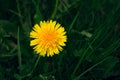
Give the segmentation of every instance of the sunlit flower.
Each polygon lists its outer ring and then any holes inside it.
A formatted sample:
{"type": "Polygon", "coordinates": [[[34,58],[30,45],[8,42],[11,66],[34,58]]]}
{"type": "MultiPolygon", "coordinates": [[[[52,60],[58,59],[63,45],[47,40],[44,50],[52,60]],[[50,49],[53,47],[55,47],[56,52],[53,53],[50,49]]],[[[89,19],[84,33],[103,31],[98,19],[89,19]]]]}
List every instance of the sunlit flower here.
{"type": "Polygon", "coordinates": [[[62,46],[66,46],[65,41],[66,43],[67,39],[66,33],[64,27],[62,27],[59,23],[55,23],[57,22],[55,21],[49,20],[51,21],[40,21],[40,24],[39,25],[37,24],[34,25],[33,29],[30,33],[30,38],[32,38],[32,40],[30,42],[30,46],[34,46],[33,48],[36,53],[42,56],[47,56],[45,55],[49,56],[53,56],[55,54],[59,54],[61,50],[62,51],[63,50],[62,46]]]}

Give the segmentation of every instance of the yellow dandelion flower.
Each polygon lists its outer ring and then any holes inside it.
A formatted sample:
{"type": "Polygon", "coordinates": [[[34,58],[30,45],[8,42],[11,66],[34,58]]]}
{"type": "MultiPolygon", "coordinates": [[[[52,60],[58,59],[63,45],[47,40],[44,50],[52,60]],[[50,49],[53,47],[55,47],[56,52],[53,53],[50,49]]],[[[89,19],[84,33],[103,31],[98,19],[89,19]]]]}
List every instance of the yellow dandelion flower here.
{"type": "Polygon", "coordinates": [[[34,38],[30,41],[30,46],[34,46],[33,48],[36,53],[42,56],[48,55],[46,56],[50,57],[48,56],[53,56],[55,54],[59,54],[61,50],[62,51],[63,50],[62,46],[66,46],[65,41],[66,43],[67,39],[66,33],[64,27],[62,27],[59,23],[55,23],[57,22],[55,21],[49,20],[51,21],[40,21],[40,24],[39,25],[37,24],[34,25],[33,29],[30,33],[30,38],[34,38]]]}

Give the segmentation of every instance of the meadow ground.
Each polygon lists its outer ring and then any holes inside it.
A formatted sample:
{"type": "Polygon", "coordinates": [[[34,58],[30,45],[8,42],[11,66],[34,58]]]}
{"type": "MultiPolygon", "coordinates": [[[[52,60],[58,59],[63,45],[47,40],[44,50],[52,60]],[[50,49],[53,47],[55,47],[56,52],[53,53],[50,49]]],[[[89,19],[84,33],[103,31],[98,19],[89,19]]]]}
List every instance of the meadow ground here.
{"type": "MultiPolygon", "coordinates": [[[[0,80],[120,80],[120,0],[0,0],[0,80]],[[61,41],[65,42],[66,46],[63,46],[63,50],[58,54],[56,54],[51,57],[43,56],[36,54],[33,48],[35,46],[30,46],[31,37],[30,39],[30,33],[33,29],[34,25],[40,23],[40,21],[47,21],[52,20],[57,22],[61,24],[61,26],[65,28],[67,39],[66,43],[65,38],[61,41]]],[[[45,52],[37,49],[40,53],[45,52]]],[[[62,42],[58,42],[59,44],[64,45],[62,42]]],[[[49,32],[49,28],[46,28],[48,31],[49,32]]],[[[41,37],[40,40],[44,41],[41,37]]],[[[57,53],[57,50],[53,51],[57,53]]],[[[51,45],[47,46],[48,47],[51,45]]]]}

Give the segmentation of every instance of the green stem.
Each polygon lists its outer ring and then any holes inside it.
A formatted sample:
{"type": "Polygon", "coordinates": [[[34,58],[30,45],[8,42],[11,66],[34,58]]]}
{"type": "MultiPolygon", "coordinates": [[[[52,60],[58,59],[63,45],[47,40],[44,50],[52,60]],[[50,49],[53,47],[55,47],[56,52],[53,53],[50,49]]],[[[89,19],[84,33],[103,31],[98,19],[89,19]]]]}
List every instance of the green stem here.
{"type": "Polygon", "coordinates": [[[103,62],[107,59],[110,57],[108,57],[106,58],[92,66],[86,70],[77,77],[72,80],[80,80],[80,76],[81,77],[88,72],[103,62]]]}
{"type": "Polygon", "coordinates": [[[26,76],[31,76],[37,66],[40,59],[40,56],[38,56],[38,57],[33,68],[29,74],[26,76]]]}
{"type": "Polygon", "coordinates": [[[16,0],[18,13],[19,15],[20,20],[19,20],[22,26],[23,24],[22,17],[20,7],[19,0],[16,0]]]}
{"type": "Polygon", "coordinates": [[[69,34],[74,25],[79,15],[79,11],[78,11],[71,24],[69,28],[68,32],[69,34]]]}
{"type": "Polygon", "coordinates": [[[88,48],[87,48],[85,52],[83,54],[77,65],[74,70],[71,76],[73,77],[71,78],[73,78],[77,70],[81,64],[87,52],[88,48]]]}
{"type": "Polygon", "coordinates": [[[19,69],[21,69],[22,64],[21,60],[21,56],[20,45],[19,32],[19,26],[18,28],[17,38],[18,48],[18,57],[19,69]]]}
{"type": "Polygon", "coordinates": [[[56,1],[53,13],[51,17],[53,19],[55,16],[57,12],[58,6],[58,0],[56,0],[56,1]]]}

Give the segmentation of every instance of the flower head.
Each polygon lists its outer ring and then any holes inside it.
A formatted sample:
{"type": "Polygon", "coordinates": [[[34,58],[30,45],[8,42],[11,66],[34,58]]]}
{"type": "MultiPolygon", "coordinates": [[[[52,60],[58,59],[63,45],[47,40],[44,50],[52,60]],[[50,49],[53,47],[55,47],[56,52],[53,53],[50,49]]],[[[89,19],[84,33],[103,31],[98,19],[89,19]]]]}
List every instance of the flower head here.
{"type": "Polygon", "coordinates": [[[33,29],[30,33],[30,38],[34,38],[30,41],[30,46],[34,46],[33,48],[36,53],[42,56],[46,56],[45,55],[49,56],[53,56],[55,54],[59,54],[61,50],[62,52],[63,48],[61,47],[66,45],[65,43],[67,40],[66,32],[65,31],[64,27],[63,27],[58,23],[55,22],[57,21],[53,21],[51,20],[49,21],[44,22],[46,21],[40,21],[40,24],[39,25],[37,24],[34,25],[33,29]]]}

